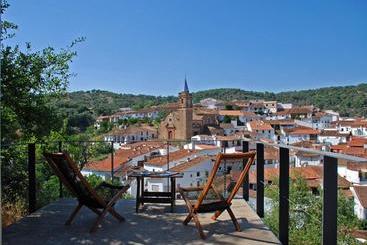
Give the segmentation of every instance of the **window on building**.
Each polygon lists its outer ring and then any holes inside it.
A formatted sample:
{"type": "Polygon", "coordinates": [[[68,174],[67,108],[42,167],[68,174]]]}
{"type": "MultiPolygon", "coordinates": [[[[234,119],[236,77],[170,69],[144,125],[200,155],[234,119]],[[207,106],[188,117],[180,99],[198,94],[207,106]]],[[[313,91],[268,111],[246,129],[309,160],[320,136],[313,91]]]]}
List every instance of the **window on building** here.
{"type": "Polygon", "coordinates": [[[205,171],[205,176],[208,177],[209,175],[209,171],[205,171]]]}
{"type": "Polygon", "coordinates": [[[362,181],[367,180],[367,170],[361,170],[359,174],[360,176],[360,180],[362,181]]]}
{"type": "Polygon", "coordinates": [[[200,172],[197,172],[196,176],[199,177],[200,177],[200,172]]]}
{"type": "Polygon", "coordinates": [[[197,181],[197,187],[201,186],[200,185],[200,181],[197,181]]]}

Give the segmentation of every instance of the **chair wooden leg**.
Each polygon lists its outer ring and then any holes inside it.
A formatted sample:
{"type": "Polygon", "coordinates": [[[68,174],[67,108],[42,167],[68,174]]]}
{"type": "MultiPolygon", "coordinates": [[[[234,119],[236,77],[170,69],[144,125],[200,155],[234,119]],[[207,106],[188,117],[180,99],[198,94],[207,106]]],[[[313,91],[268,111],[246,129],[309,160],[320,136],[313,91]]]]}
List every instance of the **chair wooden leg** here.
{"type": "Polygon", "coordinates": [[[227,210],[230,216],[235,227],[236,231],[241,231],[240,225],[239,224],[235,216],[234,215],[233,211],[228,207],[226,210],[227,210]]]}
{"type": "Polygon", "coordinates": [[[108,210],[109,209],[105,208],[102,213],[98,216],[95,222],[91,228],[90,231],[90,233],[94,233],[97,229],[99,224],[105,216],[107,214],[108,210]]]}
{"type": "Polygon", "coordinates": [[[193,217],[191,213],[189,213],[183,222],[184,225],[186,225],[191,221],[192,217],[193,217]]]}
{"type": "Polygon", "coordinates": [[[217,210],[211,218],[212,220],[216,220],[222,213],[224,211],[220,210],[217,210]]]}
{"type": "Polygon", "coordinates": [[[115,208],[110,208],[109,211],[109,213],[113,216],[118,220],[121,222],[124,222],[125,220],[125,218],[123,217],[118,213],[113,209],[115,208]]]}
{"type": "Polygon", "coordinates": [[[76,208],[75,208],[68,219],[65,223],[65,225],[70,225],[75,217],[76,215],[79,211],[83,205],[79,203],[78,204],[76,208]]]}
{"type": "Polygon", "coordinates": [[[202,240],[206,239],[206,235],[204,233],[201,225],[199,221],[198,217],[196,213],[195,212],[192,216],[192,218],[193,218],[200,235],[201,239],[204,239],[202,240]]]}

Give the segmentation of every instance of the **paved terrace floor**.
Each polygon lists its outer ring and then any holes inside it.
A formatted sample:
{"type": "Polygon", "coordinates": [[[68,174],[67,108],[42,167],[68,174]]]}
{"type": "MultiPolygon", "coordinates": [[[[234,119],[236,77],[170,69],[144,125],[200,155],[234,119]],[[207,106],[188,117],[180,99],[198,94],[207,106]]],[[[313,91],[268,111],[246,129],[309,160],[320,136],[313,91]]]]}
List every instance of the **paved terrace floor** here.
{"type": "Polygon", "coordinates": [[[140,213],[135,214],[135,200],[121,200],[116,205],[116,210],[126,218],[125,222],[119,223],[109,215],[102,223],[102,225],[94,235],[88,232],[97,215],[83,207],[71,226],[64,226],[65,221],[75,206],[77,201],[71,199],[62,199],[43,208],[3,230],[3,244],[118,244],[220,244],[224,245],[239,244],[281,244],[276,237],[262,222],[244,200],[234,200],[232,208],[241,226],[242,232],[236,232],[227,212],[223,213],[217,222],[210,219],[212,213],[200,214],[199,218],[207,235],[206,241],[200,239],[193,222],[186,227],[182,223],[186,215],[186,210],[183,201],[178,200],[175,213],[169,213],[169,206],[153,204],[146,204],[140,213]]]}

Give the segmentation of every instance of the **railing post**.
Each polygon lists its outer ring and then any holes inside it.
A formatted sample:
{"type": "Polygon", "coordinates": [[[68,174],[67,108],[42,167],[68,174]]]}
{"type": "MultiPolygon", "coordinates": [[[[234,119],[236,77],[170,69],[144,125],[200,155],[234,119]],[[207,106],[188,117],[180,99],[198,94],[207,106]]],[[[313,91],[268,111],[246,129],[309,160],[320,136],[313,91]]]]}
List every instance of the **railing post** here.
{"type": "Polygon", "coordinates": [[[337,166],[338,162],[336,158],[331,157],[327,156],[324,156],[323,183],[323,224],[322,222],[323,230],[323,243],[321,244],[328,245],[332,245],[337,244],[337,185],[337,166]]]}
{"type": "Polygon", "coordinates": [[[289,241],[289,149],[287,148],[280,147],[279,152],[280,150],[279,169],[279,239],[283,245],[287,245],[289,241]]]}
{"type": "Polygon", "coordinates": [[[264,217],[264,145],[261,143],[257,143],[256,146],[257,151],[256,170],[257,181],[256,184],[256,210],[259,217],[262,218],[264,217]]]}
{"type": "Polygon", "coordinates": [[[35,143],[29,143],[28,146],[28,207],[29,213],[33,213],[36,209],[36,173],[35,168],[36,168],[35,164],[36,160],[36,152],[35,143]]]}
{"type": "MultiPolygon", "coordinates": [[[[243,198],[247,201],[249,201],[249,173],[247,173],[244,180],[242,190],[243,188],[243,198]]],[[[246,153],[247,152],[249,151],[249,142],[247,141],[242,141],[242,152],[246,153]]],[[[245,167],[246,161],[245,159],[242,166],[245,167]]]]}
{"type": "MultiPolygon", "coordinates": [[[[223,192],[224,197],[227,197],[227,184],[226,186],[227,178],[226,179],[227,171],[227,162],[225,158],[224,161],[224,167],[223,165],[224,171],[224,194],[223,192]]],[[[225,154],[226,152],[226,148],[228,148],[228,141],[224,141],[223,153],[225,154]]]]}
{"type": "MultiPolygon", "coordinates": [[[[61,179],[59,177],[59,198],[63,198],[63,187],[61,179]]],[[[58,151],[61,152],[62,152],[62,141],[59,141],[58,144],[58,151]]]]}
{"type": "MultiPolygon", "coordinates": [[[[169,155],[170,144],[168,140],[167,142],[167,148],[166,152],[167,158],[166,156],[167,166],[167,170],[168,172],[170,168],[169,163],[170,162],[169,155]]],[[[169,178],[167,178],[167,191],[171,190],[169,188],[169,183],[170,185],[169,180],[169,178]]]]}
{"type": "Polygon", "coordinates": [[[114,141],[111,141],[111,181],[113,181],[114,175],[114,141]]]}

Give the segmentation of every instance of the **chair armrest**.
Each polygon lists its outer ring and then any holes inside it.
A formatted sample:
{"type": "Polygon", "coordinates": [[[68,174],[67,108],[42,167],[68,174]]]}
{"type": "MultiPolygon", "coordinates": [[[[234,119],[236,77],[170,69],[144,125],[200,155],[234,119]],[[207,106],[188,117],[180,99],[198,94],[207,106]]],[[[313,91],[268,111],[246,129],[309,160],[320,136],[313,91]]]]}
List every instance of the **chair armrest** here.
{"type": "Polygon", "coordinates": [[[203,191],[201,190],[203,190],[203,187],[179,187],[179,189],[185,192],[203,191]]]}

